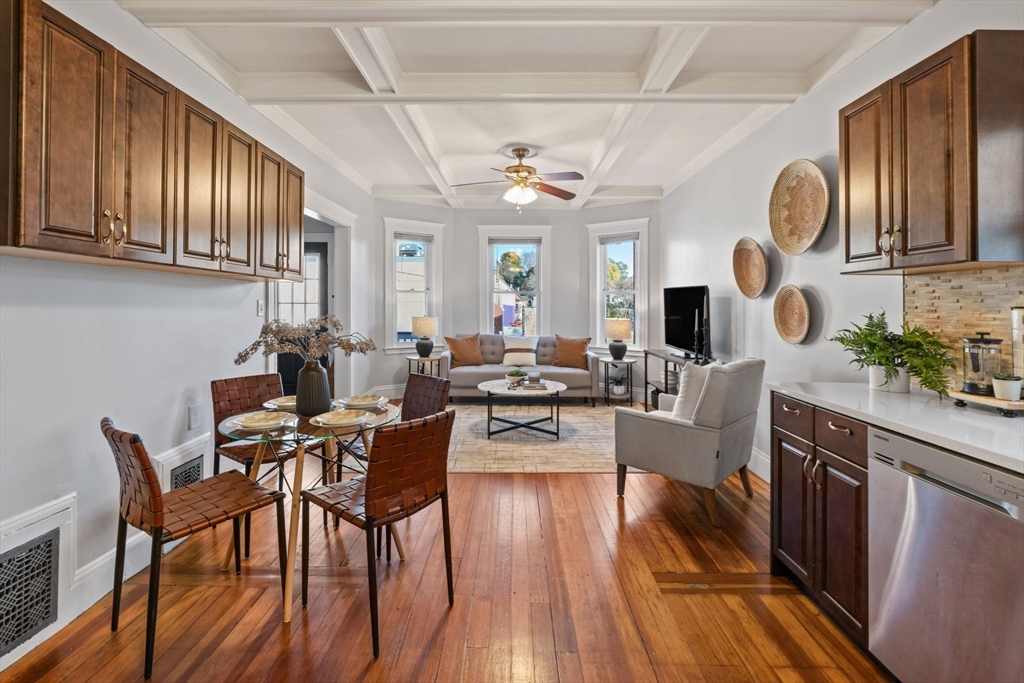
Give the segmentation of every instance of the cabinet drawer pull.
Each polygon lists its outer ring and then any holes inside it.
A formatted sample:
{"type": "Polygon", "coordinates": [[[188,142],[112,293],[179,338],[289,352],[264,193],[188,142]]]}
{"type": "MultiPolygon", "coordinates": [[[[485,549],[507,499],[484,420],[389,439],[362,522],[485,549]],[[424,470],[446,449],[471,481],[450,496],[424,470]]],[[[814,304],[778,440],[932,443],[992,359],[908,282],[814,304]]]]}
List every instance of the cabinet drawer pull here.
{"type": "Polygon", "coordinates": [[[819,466],[821,465],[821,461],[817,460],[812,471],[811,478],[817,490],[821,490],[822,483],[818,480],[818,476],[819,466]]]}
{"type": "Polygon", "coordinates": [[[812,477],[810,472],[808,472],[808,467],[812,459],[809,454],[804,458],[804,462],[802,466],[802,470],[804,475],[807,479],[808,483],[813,483],[812,477]]]}
{"type": "Polygon", "coordinates": [[[852,431],[848,428],[840,426],[836,426],[833,422],[829,421],[828,426],[831,430],[842,433],[848,436],[852,435],[852,431]]]}
{"type": "Polygon", "coordinates": [[[107,230],[105,234],[102,231],[102,222],[101,225],[101,237],[102,243],[107,244],[109,243],[114,230],[114,222],[112,218],[112,214],[110,210],[103,210],[103,216],[107,218],[108,223],[107,226],[107,230]]]}
{"type": "Polygon", "coordinates": [[[798,409],[788,407],[786,404],[782,404],[782,408],[784,412],[791,413],[799,416],[801,411],[798,409]]]}

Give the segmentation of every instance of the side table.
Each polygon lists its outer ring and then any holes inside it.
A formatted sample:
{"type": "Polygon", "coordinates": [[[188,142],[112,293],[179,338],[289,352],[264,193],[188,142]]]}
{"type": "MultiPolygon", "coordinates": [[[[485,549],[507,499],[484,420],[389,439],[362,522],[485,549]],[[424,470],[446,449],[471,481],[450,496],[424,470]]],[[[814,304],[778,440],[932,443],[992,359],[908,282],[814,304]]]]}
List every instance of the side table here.
{"type": "Polygon", "coordinates": [[[440,376],[440,356],[423,357],[415,355],[406,356],[410,374],[413,373],[415,363],[415,371],[421,374],[426,374],[440,376]]]}
{"type": "Polygon", "coordinates": [[[604,373],[605,395],[605,404],[610,405],[612,399],[628,401],[631,406],[633,402],[632,392],[633,386],[633,368],[637,361],[637,358],[625,358],[618,360],[608,357],[600,357],[599,362],[603,365],[604,373]],[[612,394],[611,395],[609,381],[609,367],[613,367],[617,368],[625,365],[626,373],[627,393],[621,398],[612,394]]]}

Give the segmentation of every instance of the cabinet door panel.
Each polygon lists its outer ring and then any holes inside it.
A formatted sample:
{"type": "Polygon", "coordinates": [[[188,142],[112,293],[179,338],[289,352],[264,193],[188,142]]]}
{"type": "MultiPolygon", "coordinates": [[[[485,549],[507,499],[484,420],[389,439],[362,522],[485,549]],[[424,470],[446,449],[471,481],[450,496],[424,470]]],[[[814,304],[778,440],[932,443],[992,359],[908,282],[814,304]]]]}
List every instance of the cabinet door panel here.
{"type": "Polygon", "coordinates": [[[840,184],[839,195],[840,219],[844,242],[845,263],[844,272],[888,268],[891,264],[888,246],[883,240],[883,229],[887,234],[891,227],[890,184],[891,149],[890,144],[890,89],[888,82],[840,111],[840,184]]]}
{"type": "Polygon", "coordinates": [[[177,134],[177,199],[175,229],[176,255],[176,264],[208,269],[219,269],[220,203],[221,146],[223,121],[218,115],[182,93],[178,99],[177,134]]]}
{"type": "Polygon", "coordinates": [[[804,467],[813,457],[813,446],[777,428],[773,428],[772,433],[772,551],[803,583],[811,587],[813,579],[814,538],[813,534],[814,508],[813,502],[814,488],[805,475],[804,467]]]}
{"type": "Polygon", "coordinates": [[[256,176],[257,146],[255,140],[230,124],[225,124],[223,212],[223,237],[227,250],[221,268],[226,271],[250,274],[255,273],[256,197],[257,187],[256,176]]]}
{"type": "Polygon", "coordinates": [[[37,2],[27,2],[23,61],[26,72],[24,99],[24,144],[23,210],[24,221],[20,244],[76,254],[107,255],[111,254],[110,221],[103,212],[111,209],[112,181],[112,128],[114,51],[112,47],[54,10],[37,2]]]}
{"type": "Polygon", "coordinates": [[[161,263],[173,262],[174,157],[175,89],[166,82],[123,55],[117,54],[114,186],[115,238],[115,255],[121,258],[161,263]]]}
{"type": "Polygon", "coordinates": [[[284,237],[283,241],[285,256],[284,278],[291,280],[302,281],[304,260],[303,243],[304,195],[304,175],[302,171],[288,163],[286,168],[284,210],[284,237]]]}
{"type": "Polygon", "coordinates": [[[970,166],[969,91],[969,36],[893,79],[893,211],[894,235],[893,265],[899,267],[938,264],[967,260],[970,255],[971,220],[969,205],[970,166]]]}
{"type": "Polygon", "coordinates": [[[282,277],[284,244],[283,235],[283,210],[282,201],[284,197],[285,165],[284,159],[261,145],[258,148],[258,166],[257,245],[256,274],[269,277],[282,277]]]}
{"type": "Polygon", "coordinates": [[[818,447],[815,455],[820,464],[816,466],[815,478],[821,487],[817,490],[815,509],[815,579],[816,593],[823,608],[834,618],[843,624],[866,646],[867,640],[867,551],[867,470],[818,447]]]}

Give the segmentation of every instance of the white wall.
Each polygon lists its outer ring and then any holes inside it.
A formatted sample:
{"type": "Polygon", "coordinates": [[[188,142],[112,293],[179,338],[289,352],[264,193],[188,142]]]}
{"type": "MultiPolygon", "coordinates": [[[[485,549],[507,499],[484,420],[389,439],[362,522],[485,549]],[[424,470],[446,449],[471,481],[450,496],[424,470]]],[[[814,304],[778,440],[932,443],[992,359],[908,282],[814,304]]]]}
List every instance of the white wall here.
{"type": "MultiPolygon", "coordinates": [[[[872,311],[884,309],[898,322],[902,313],[902,281],[898,276],[839,275],[842,260],[837,219],[838,141],[838,110],[881,83],[966,34],[981,28],[1021,29],[1024,25],[1024,3],[1018,1],[944,0],[903,27],[817,89],[802,98],[661,201],[661,286],[709,284],[712,298],[712,339],[715,355],[727,359],[752,356],[766,359],[766,381],[865,381],[848,363],[849,357],[838,345],[823,338],[872,311]],[[768,199],[776,176],[787,163],[802,156],[817,161],[829,179],[833,201],[825,231],[816,246],[798,258],[782,255],[772,243],[767,217],[768,199]],[[769,286],[759,299],[749,301],[738,292],[731,270],[731,253],[736,242],[745,235],[758,240],[769,255],[771,274],[769,286]],[[773,297],[783,284],[796,284],[806,293],[812,313],[811,331],[805,343],[792,347],[781,340],[773,327],[773,297]]],[[[767,391],[762,398],[755,448],[765,454],[769,449],[769,411],[767,391]]]]}
{"type": "MultiPolygon", "coordinates": [[[[119,427],[142,434],[149,451],[156,456],[213,430],[209,382],[216,378],[264,371],[264,359],[257,358],[240,368],[232,364],[236,353],[256,337],[262,320],[257,317],[257,300],[265,297],[266,285],[192,275],[64,263],[5,256],[0,259],[0,531],[7,535],[24,513],[74,493],[77,521],[74,575],[91,578],[75,600],[61,603],[58,626],[110,590],[117,512],[118,488],[115,464],[98,427],[101,416],[110,416],[119,427]],[[201,427],[188,432],[186,405],[201,405],[201,427]]],[[[280,153],[305,171],[307,187],[358,216],[352,231],[353,280],[373,283],[374,199],[239,99],[112,1],[53,0],[50,4],[280,153]]],[[[371,301],[354,297],[351,315],[355,329],[371,329],[376,315],[371,301]]],[[[365,380],[372,360],[359,357],[353,361],[353,374],[365,380]]],[[[23,646],[3,659],[2,667],[28,649],[23,646]]],[[[17,533],[5,536],[3,549],[17,533]]],[[[139,544],[145,566],[147,549],[139,544]]]]}

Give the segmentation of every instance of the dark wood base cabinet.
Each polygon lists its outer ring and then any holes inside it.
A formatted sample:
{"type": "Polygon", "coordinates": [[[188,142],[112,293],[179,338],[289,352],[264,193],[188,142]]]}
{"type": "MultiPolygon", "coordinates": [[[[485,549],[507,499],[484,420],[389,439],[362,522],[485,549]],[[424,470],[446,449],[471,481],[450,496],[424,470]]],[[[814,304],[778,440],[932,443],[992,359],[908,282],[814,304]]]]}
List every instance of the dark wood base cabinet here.
{"type": "Polygon", "coordinates": [[[789,575],[802,585],[811,598],[862,647],[867,648],[868,563],[867,548],[867,429],[865,424],[773,392],[772,401],[771,490],[771,527],[772,573],[789,575]]]}
{"type": "Polygon", "coordinates": [[[7,254],[39,255],[88,262],[131,262],[158,269],[257,279],[302,280],[303,173],[280,157],[281,175],[262,188],[258,164],[259,142],[40,0],[2,0],[0,11],[0,187],[0,248],[7,254]],[[258,219],[257,199],[277,212],[267,235],[258,219]],[[270,261],[257,264],[257,245],[273,253],[270,261]]]}

